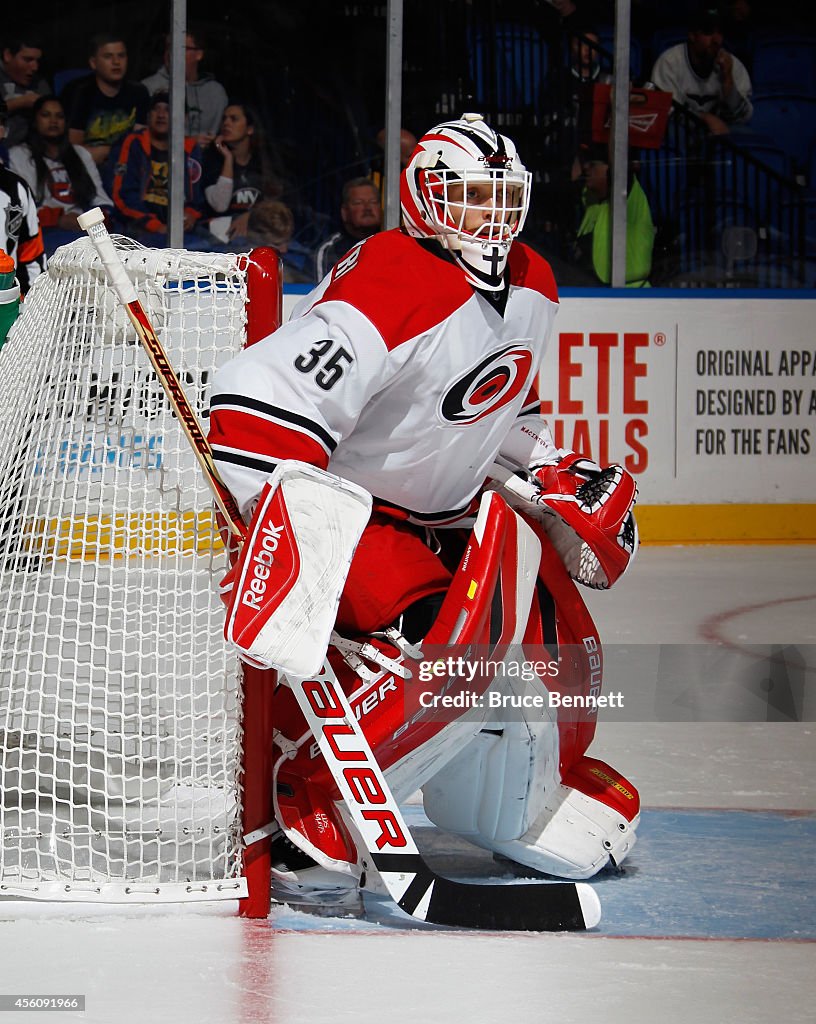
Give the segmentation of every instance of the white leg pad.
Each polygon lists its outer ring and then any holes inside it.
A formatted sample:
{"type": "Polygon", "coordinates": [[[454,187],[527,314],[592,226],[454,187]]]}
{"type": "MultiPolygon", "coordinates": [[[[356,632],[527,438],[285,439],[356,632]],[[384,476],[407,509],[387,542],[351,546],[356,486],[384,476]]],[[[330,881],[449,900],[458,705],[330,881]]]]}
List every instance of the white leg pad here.
{"type": "Polygon", "coordinates": [[[429,819],[440,828],[534,870],[572,879],[590,878],[610,862],[620,864],[634,846],[638,817],[630,822],[615,809],[560,782],[557,726],[552,723],[505,722],[501,733],[482,731],[423,787],[424,808],[429,819]]]}
{"type": "Polygon", "coordinates": [[[476,844],[535,870],[571,879],[583,879],[591,877],[610,862],[620,864],[634,846],[639,815],[631,822],[609,806],[574,789],[560,785],[547,801],[543,809],[526,833],[518,839],[507,842],[491,841],[480,835],[467,837],[476,844]]]}
{"type": "Polygon", "coordinates": [[[520,721],[503,724],[501,733],[482,731],[423,787],[424,807],[429,819],[444,830],[454,832],[478,842],[477,836],[487,841],[500,842],[517,839],[528,830],[550,792],[558,785],[558,729],[553,722],[528,723],[520,721]]]}

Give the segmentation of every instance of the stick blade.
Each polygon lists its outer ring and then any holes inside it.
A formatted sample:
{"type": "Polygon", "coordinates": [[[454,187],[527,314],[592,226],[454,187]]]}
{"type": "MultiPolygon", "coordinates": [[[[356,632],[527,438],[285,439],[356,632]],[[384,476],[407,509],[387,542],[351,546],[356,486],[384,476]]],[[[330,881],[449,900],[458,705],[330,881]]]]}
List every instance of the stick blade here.
{"type": "Polygon", "coordinates": [[[601,919],[601,904],[596,892],[589,884],[570,882],[481,883],[455,881],[436,874],[417,853],[407,855],[374,853],[372,860],[392,896],[403,911],[420,920],[439,925],[489,931],[580,931],[595,927],[601,919]]]}
{"type": "Polygon", "coordinates": [[[601,917],[600,900],[590,885],[564,882],[495,885],[462,883],[436,876],[424,919],[431,923],[485,930],[528,931],[581,931],[597,926],[601,917]]]}

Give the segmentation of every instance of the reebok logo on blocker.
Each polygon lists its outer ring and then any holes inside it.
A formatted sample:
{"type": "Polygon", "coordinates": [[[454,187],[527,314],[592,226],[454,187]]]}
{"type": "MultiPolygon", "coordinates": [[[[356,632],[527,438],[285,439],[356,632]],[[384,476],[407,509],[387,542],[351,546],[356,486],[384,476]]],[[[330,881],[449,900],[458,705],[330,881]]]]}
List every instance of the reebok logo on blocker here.
{"type": "Polygon", "coordinates": [[[274,552],[277,551],[284,526],[264,525],[259,533],[260,545],[251,558],[251,578],[248,583],[248,588],[242,593],[242,603],[257,610],[261,607],[263,597],[267,589],[267,581],[271,572],[271,567],[274,561],[274,552]]]}

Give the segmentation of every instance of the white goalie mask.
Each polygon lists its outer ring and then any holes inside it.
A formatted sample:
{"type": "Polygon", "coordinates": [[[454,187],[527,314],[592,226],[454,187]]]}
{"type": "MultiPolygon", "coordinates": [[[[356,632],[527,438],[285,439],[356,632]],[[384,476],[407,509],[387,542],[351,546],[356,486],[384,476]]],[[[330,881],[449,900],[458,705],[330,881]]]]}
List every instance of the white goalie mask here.
{"type": "Polygon", "coordinates": [[[435,127],[421,138],[401,178],[401,208],[405,230],[416,238],[436,238],[450,253],[474,287],[494,291],[503,288],[503,275],[511,245],[524,226],[529,204],[531,175],[522,164],[512,140],[493,131],[479,114],[464,114],[461,119],[447,122],[435,127]]]}

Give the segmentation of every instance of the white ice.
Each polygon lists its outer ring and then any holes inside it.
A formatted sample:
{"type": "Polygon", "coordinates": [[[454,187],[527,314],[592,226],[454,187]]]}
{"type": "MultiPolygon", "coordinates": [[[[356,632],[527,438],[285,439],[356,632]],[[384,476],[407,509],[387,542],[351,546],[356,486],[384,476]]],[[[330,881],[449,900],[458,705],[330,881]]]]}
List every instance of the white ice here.
{"type": "MultiPolygon", "coordinates": [[[[375,924],[361,931],[285,931],[268,922],[245,922],[231,915],[233,908],[132,912],[0,904],[0,993],[85,994],[87,1012],[64,1017],[108,1024],[232,1024],[263,1021],[272,1024],[374,1024],[533,1022],[624,1024],[813,1024],[816,1001],[814,942],[710,939],[614,938],[591,935],[496,935],[398,930],[375,924]]],[[[716,637],[726,648],[752,642],[806,644],[816,641],[816,549],[809,547],[644,548],[631,574],[611,594],[591,595],[590,606],[606,643],[692,643],[716,637]]],[[[646,807],[816,810],[816,747],[811,723],[602,723],[592,750],[638,783],[646,807]]],[[[723,865],[740,871],[740,849],[722,849],[723,865]]],[[[43,1019],[41,1013],[0,1014],[0,1023],[43,1019]]],[[[650,679],[635,680],[647,691],[650,679]]]]}

